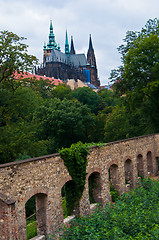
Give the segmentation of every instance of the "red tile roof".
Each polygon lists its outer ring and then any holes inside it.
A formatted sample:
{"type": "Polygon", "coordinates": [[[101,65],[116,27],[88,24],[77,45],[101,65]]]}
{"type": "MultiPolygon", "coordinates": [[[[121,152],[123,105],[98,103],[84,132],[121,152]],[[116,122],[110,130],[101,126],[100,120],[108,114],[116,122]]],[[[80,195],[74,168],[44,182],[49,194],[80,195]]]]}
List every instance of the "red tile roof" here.
{"type": "Polygon", "coordinates": [[[63,83],[63,81],[58,79],[55,79],[51,77],[42,76],[29,73],[30,72],[18,73],[17,72],[14,74],[14,78],[18,80],[27,78],[40,80],[41,79],[46,80],[50,80],[51,84],[58,85],[63,83]]]}

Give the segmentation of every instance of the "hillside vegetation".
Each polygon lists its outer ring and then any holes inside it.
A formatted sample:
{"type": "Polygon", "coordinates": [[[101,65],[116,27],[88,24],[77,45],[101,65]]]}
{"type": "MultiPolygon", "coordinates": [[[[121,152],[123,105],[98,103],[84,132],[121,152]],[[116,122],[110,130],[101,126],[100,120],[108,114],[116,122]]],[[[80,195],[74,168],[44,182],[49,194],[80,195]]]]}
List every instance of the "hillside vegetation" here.
{"type": "Polygon", "coordinates": [[[73,221],[70,228],[65,230],[60,239],[71,240],[71,239],[80,240],[84,239],[93,240],[97,239],[100,240],[136,240],[134,239],[143,240],[159,240],[159,182],[149,179],[144,179],[137,187],[130,192],[122,195],[121,199],[117,200],[115,204],[106,204],[105,208],[96,210],[91,216],[79,218],[73,221]]]}
{"type": "Polygon", "coordinates": [[[15,71],[24,71],[33,70],[36,58],[27,53],[27,46],[21,42],[25,39],[17,36],[16,34],[5,31],[0,31],[0,138],[0,164],[13,161],[40,156],[57,152],[63,147],[66,148],[80,141],[84,143],[99,142],[107,142],[148,134],[159,132],[159,94],[159,33],[159,21],[156,19],[148,21],[143,29],[139,32],[128,31],[124,40],[124,44],[119,47],[122,63],[121,68],[111,71],[111,78],[114,85],[114,91],[104,89],[100,90],[96,93],[92,89],[84,87],[72,90],[65,84],[54,87],[49,81],[38,80],[34,79],[16,80],[14,78],[15,71]]]}

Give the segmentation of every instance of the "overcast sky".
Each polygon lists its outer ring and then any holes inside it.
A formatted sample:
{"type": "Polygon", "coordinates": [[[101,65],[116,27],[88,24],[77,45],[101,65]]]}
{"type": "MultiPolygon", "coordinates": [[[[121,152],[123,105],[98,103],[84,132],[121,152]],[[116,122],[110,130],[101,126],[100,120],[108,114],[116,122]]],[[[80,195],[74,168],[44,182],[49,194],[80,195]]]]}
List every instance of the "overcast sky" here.
{"type": "Polygon", "coordinates": [[[71,35],[73,36],[76,53],[83,53],[87,54],[90,33],[92,36],[92,40],[96,58],[99,78],[101,82],[101,85],[107,84],[110,75],[110,71],[120,66],[120,55],[117,50],[117,47],[123,43],[123,39],[128,30],[138,31],[146,25],[147,20],[156,18],[159,14],[159,0],[24,0],[0,0],[0,29],[11,31],[19,35],[27,38],[26,42],[29,46],[29,53],[34,55],[42,62],[44,40],[47,44],[48,41],[50,18],[52,19],[56,42],[59,43],[62,51],[64,50],[66,28],[68,33],[69,41],[70,43],[71,35]]]}

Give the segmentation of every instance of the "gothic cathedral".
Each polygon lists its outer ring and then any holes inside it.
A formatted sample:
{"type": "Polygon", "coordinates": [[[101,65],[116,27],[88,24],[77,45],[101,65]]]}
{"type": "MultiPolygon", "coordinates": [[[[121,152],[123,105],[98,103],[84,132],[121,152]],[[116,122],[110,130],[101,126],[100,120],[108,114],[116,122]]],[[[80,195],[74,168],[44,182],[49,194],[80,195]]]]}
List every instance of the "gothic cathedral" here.
{"type": "Polygon", "coordinates": [[[85,82],[89,85],[90,84],[95,85],[93,86],[98,87],[100,86],[100,82],[98,79],[97,69],[95,55],[92,43],[91,35],[90,35],[88,52],[87,53],[87,59],[84,53],[80,54],[76,54],[74,46],[73,38],[71,35],[71,44],[69,48],[67,31],[66,30],[65,49],[65,53],[61,52],[60,47],[56,42],[55,40],[55,36],[53,32],[53,29],[52,20],[50,20],[50,28],[49,41],[47,45],[44,42],[43,53],[43,64],[36,70],[36,74],[43,75],[60,79],[66,82],[70,79],[75,79],[75,80],[79,79],[84,82],[85,82]]]}

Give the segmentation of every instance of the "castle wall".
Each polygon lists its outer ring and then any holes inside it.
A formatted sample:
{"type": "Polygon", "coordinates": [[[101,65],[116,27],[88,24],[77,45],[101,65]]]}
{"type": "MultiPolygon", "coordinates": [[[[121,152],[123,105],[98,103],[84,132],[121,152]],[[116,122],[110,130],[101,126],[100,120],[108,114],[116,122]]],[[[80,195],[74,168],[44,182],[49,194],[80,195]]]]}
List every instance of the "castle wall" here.
{"type": "MultiPolygon", "coordinates": [[[[37,208],[38,234],[40,235],[45,234],[57,234],[59,229],[63,223],[63,215],[61,189],[67,181],[72,180],[59,154],[53,154],[32,159],[0,165],[0,231],[1,239],[11,240],[20,239],[26,240],[26,225],[25,204],[34,194],[36,197],[37,208]]],[[[147,153],[151,151],[152,165],[152,173],[156,174],[158,170],[156,157],[159,157],[159,135],[156,134],[109,143],[102,148],[96,147],[91,147],[88,156],[87,175],[85,189],[82,197],[80,201],[80,208],[79,210],[81,215],[90,213],[89,190],[89,185],[88,180],[91,175],[97,176],[96,181],[98,184],[98,188],[93,190],[97,194],[96,198],[104,205],[106,202],[111,201],[109,178],[109,173],[111,169],[115,169],[112,178],[118,189],[120,194],[128,190],[127,189],[125,178],[130,170],[129,162],[128,159],[131,160],[131,173],[133,186],[135,186],[138,178],[137,161],[139,155],[142,155],[143,161],[143,173],[145,178],[148,174],[147,157],[147,153]],[[124,164],[127,160],[127,165],[124,164]]]]}

